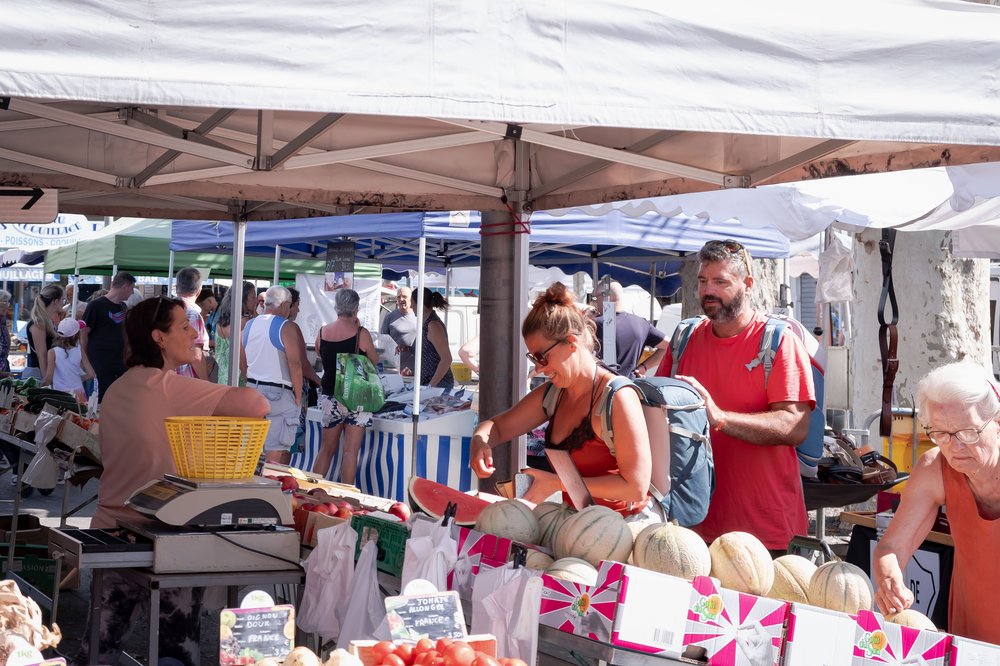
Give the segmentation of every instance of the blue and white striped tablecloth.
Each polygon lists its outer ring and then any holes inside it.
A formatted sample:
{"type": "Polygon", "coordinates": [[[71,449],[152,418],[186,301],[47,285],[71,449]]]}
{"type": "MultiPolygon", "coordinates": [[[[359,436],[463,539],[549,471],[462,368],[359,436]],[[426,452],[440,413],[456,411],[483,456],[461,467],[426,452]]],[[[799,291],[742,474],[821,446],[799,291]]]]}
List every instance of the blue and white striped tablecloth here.
{"type": "MultiPolygon", "coordinates": [[[[476,415],[471,410],[445,415],[420,423],[414,461],[416,475],[464,491],[477,490],[478,481],[469,466],[471,438],[476,422],[476,415]]],[[[412,423],[404,421],[393,421],[376,418],[365,433],[360,452],[357,474],[354,483],[363,493],[405,501],[410,473],[410,461],[414,453],[412,445],[412,423]]],[[[303,448],[292,455],[290,465],[309,472],[320,448],[322,430],[319,421],[319,409],[309,409],[303,448]]],[[[339,480],[341,461],[341,450],[339,446],[327,478],[339,480]]]]}

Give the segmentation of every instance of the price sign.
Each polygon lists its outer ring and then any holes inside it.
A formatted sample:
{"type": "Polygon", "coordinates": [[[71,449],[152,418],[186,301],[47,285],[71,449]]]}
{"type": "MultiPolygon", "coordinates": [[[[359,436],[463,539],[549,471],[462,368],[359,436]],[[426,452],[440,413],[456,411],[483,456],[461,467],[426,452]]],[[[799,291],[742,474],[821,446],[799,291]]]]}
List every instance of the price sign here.
{"type": "Polygon", "coordinates": [[[220,666],[252,665],[266,657],[273,657],[282,660],[294,648],[294,607],[290,605],[283,605],[264,608],[245,608],[223,609],[220,613],[220,666]]]}
{"type": "Polygon", "coordinates": [[[435,640],[439,638],[447,638],[463,640],[467,637],[467,633],[460,599],[456,591],[450,591],[430,594],[387,597],[385,601],[388,625],[393,639],[402,639],[415,640],[425,636],[435,640]]]}

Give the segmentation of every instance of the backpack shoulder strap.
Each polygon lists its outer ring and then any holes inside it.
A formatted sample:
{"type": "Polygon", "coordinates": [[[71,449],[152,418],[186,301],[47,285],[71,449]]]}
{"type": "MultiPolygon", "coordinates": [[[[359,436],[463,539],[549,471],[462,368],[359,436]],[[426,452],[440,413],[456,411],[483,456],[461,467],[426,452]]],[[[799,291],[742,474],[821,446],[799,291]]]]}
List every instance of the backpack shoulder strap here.
{"type": "Polygon", "coordinates": [[[707,318],[703,315],[685,319],[679,322],[672,335],[670,344],[672,361],[671,376],[675,376],[680,359],[686,349],[690,337],[695,327],[702,321],[707,318]]]}
{"type": "Polygon", "coordinates": [[[781,342],[782,335],[786,327],[786,322],[778,318],[768,317],[761,339],[757,356],[745,365],[748,371],[752,370],[759,365],[763,366],[765,383],[766,387],[776,354],[781,342]]]}
{"type": "Polygon", "coordinates": [[[555,411],[558,400],[562,390],[550,382],[547,382],[544,389],[542,407],[545,414],[548,419],[551,419],[555,411]]]}
{"type": "Polygon", "coordinates": [[[611,412],[613,398],[619,389],[629,386],[636,390],[642,400],[642,393],[632,380],[623,376],[615,376],[604,387],[601,398],[598,402],[596,411],[601,427],[601,433],[599,433],[613,455],[615,454],[613,430],[611,412]]]}

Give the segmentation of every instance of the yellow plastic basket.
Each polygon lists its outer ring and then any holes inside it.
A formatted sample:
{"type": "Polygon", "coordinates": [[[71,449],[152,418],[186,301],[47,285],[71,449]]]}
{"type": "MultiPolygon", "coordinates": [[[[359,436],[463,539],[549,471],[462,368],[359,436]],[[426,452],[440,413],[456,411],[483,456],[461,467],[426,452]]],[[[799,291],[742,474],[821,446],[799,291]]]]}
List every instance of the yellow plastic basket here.
{"type": "Polygon", "coordinates": [[[190,478],[207,479],[240,479],[252,477],[262,451],[269,426],[269,420],[235,417],[171,417],[165,419],[165,426],[172,453],[179,475],[190,478]]]}

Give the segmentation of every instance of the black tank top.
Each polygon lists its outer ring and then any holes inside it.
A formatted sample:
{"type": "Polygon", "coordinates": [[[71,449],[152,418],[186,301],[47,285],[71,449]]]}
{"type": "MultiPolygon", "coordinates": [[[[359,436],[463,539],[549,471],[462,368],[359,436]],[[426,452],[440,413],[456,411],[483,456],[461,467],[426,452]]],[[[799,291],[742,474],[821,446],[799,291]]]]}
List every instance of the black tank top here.
{"type": "Polygon", "coordinates": [[[320,340],[320,355],[324,370],[321,388],[324,395],[330,396],[334,394],[336,374],[336,358],[338,353],[354,353],[358,352],[360,330],[353,336],[344,340],[336,341],[320,340]]]}
{"type": "MultiPolygon", "coordinates": [[[[39,368],[40,366],[37,354],[32,342],[31,332],[34,322],[29,322],[26,327],[26,331],[28,350],[26,362],[26,367],[39,368]]],[[[55,337],[46,332],[46,351],[51,348],[55,337]]]]}

